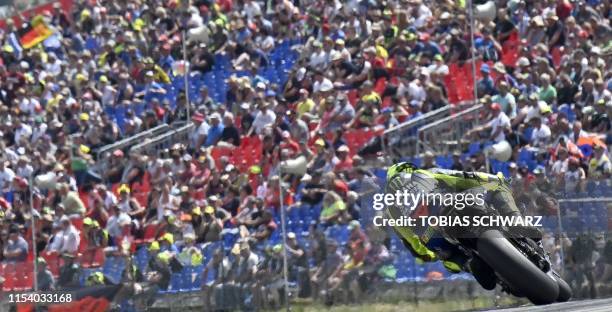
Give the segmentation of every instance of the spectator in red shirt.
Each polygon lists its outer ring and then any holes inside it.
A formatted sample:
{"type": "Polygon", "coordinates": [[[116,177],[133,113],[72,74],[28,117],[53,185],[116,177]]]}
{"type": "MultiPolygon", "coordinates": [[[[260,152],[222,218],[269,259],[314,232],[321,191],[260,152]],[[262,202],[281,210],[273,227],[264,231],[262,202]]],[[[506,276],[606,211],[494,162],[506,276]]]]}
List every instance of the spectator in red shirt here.
{"type": "Polygon", "coordinates": [[[299,153],[300,149],[299,144],[295,141],[293,140],[289,131],[285,130],[286,131],[283,131],[281,136],[282,138],[282,142],[281,140],[280,147],[281,151],[284,150],[288,150],[290,151],[288,155],[287,156],[292,159],[295,155],[299,153]]]}
{"type": "Polygon", "coordinates": [[[334,170],[336,172],[346,172],[350,171],[353,167],[353,160],[350,156],[349,154],[349,150],[348,146],[344,145],[342,145],[336,150],[336,154],[339,160],[339,162],[335,165],[334,170]]]}

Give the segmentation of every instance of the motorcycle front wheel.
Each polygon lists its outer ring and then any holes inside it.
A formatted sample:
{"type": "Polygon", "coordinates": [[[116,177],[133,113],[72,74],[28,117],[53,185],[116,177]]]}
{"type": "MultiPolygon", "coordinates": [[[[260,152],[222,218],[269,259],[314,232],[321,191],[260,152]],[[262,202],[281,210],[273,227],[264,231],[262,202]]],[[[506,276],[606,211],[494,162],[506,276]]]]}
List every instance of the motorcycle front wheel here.
{"type": "Polygon", "coordinates": [[[559,296],[559,287],[557,281],[541,270],[524,256],[502,233],[496,230],[487,230],[481,234],[477,242],[478,255],[511,287],[520,293],[525,295],[531,302],[537,305],[549,304],[556,302],[559,296]]]}

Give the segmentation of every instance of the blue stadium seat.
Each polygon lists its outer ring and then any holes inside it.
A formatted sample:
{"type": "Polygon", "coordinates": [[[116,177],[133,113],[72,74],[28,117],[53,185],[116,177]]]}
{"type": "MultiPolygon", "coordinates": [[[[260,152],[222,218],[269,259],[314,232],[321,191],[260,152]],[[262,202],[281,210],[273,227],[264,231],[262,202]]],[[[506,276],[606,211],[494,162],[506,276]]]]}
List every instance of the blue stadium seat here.
{"type": "Polygon", "coordinates": [[[141,272],[145,272],[145,269],[149,260],[149,254],[147,248],[147,246],[142,246],[137,250],[135,255],[134,257],[135,263],[138,268],[141,272]]]}
{"type": "Polygon", "coordinates": [[[108,277],[112,282],[116,283],[120,282],[124,271],[126,266],[125,259],[121,257],[107,257],[102,268],[102,271],[106,277],[108,277]]]}
{"type": "Polygon", "coordinates": [[[474,142],[476,143],[471,143],[468,148],[468,153],[470,156],[476,154],[481,151],[481,144],[478,142],[474,142]]]}

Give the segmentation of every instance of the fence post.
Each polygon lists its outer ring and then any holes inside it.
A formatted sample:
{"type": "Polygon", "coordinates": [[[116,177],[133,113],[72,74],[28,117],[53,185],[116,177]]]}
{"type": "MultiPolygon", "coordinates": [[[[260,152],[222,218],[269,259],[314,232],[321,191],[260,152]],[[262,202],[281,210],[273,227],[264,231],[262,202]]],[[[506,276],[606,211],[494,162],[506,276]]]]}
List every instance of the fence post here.
{"type": "Polygon", "coordinates": [[[565,277],[565,254],[564,249],[563,230],[562,225],[561,210],[561,206],[560,204],[557,210],[558,226],[558,231],[560,247],[559,253],[560,251],[561,272],[560,271],[561,276],[565,277]]]}

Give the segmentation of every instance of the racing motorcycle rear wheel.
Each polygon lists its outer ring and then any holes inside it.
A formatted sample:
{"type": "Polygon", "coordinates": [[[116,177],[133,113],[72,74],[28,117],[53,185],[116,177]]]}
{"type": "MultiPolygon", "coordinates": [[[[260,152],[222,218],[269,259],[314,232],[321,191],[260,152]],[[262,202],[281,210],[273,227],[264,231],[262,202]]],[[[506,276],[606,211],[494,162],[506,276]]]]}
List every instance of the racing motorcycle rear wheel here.
{"type": "Polygon", "coordinates": [[[553,303],[560,299],[560,291],[558,281],[541,270],[524,256],[502,233],[497,230],[487,230],[482,233],[477,242],[477,248],[479,256],[511,287],[522,294],[535,304],[540,305],[553,303]]]}

